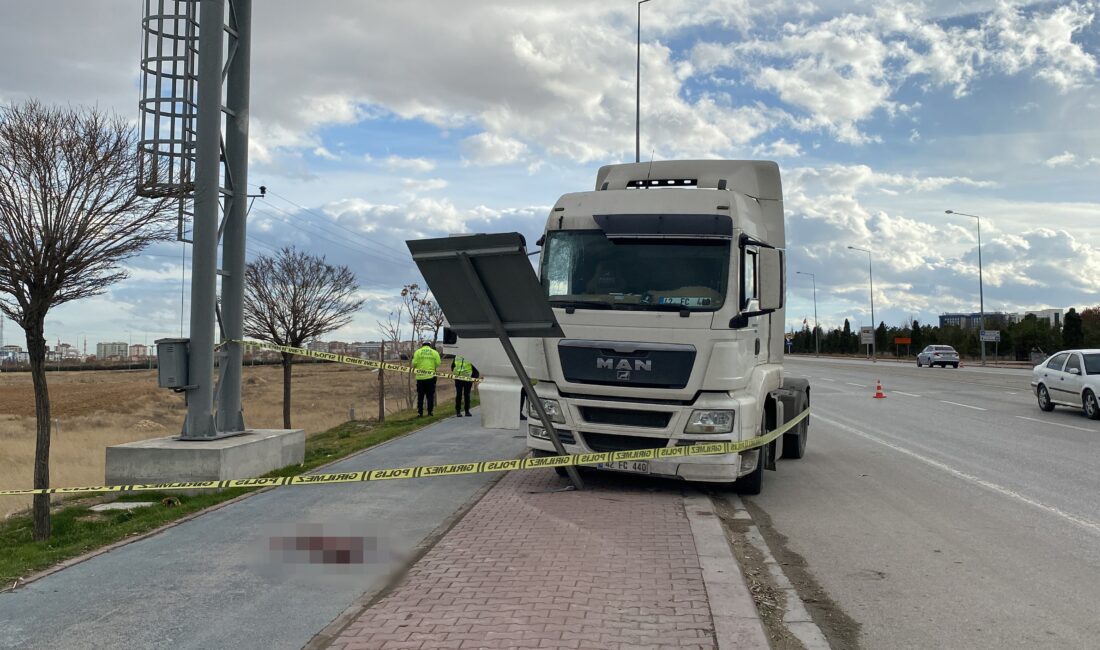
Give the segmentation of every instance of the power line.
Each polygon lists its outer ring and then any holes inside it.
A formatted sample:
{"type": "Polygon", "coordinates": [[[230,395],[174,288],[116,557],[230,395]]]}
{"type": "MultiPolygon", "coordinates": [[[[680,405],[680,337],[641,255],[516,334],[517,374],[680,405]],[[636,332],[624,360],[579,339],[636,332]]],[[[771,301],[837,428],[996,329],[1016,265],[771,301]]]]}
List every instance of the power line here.
{"type": "Polygon", "coordinates": [[[308,230],[300,224],[295,223],[292,219],[293,215],[279,210],[288,216],[284,218],[276,214],[262,209],[256,209],[259,213],[277,220],[308,235],[353,251],[377,258],[392,263],[413,266],[412,262],[407,259],[401,259],[384,254],[378,251],[368,249],[354,242],[339,234],[324,229],[315,224],[308,224],[314,227],[314,230],[308,230]]]}
{"type": "MultiPolygon", "coordinates": [[[[351,229],[328,217],[321,213],[301,205],[268,189],[267,193],[303,211],[311,214],[317,217],[326,223],[342,230],[361,239],[365,244],[377,246],[386,249],[402,258],[407,252],[384,243],[370,238],[361,232],[351,229]]],[[[281,209],[276,206],[269,204],[272,207],[286,213],[286,211],[281,209]]]]}

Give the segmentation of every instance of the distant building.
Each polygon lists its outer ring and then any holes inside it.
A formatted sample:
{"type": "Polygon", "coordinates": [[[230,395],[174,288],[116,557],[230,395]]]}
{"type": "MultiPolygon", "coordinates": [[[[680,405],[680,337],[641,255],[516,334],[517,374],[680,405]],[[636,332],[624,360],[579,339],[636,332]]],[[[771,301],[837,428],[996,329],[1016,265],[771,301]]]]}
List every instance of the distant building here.
{"type": "Polygon", "coordinates": [[[129,358],[134,359],[147,359],[149,355],[149,350],[148,346],[141,344],[134,344],[129,346],[129,358]]]}
{"type": "Polygon", "coordinates": [[[348,343],[339,341],[328,342],[327,351],[332,354],[349,355],[355,355],[355,351],[352,345],[348,343]]]}
{"type": "Polygon", "coordinates": [[[19,363],[24,355],[24,354],[20,346],[16,345],[6,345],[0,348],[0,362],[19,363]]]}
{"type": "MultiPolygon", "coordinates": [[[[979,329],[983,317],[979,311],[972,313],[947,313],[939,315],[939,327],[958,327],[962,329],[979,329]]],[[[988,312],[984,314],[985,329],[995,329],[1012,322],[1015,315],[1002,312],[988,312]]]]}
{"type": "Polygon", "coordinates": [[[1039,319],[1046,319],[1050,323],[1051,327],[1061,327],[1064,310],[1062,309],[1044,309],[1042,310],[1025,311],[1023,316],[1032,315],[1039,319]]]}
{"type": "Polygon", "coordinates": [[[356,342],[349,345],[353,351],[349,353],[361,358],[377,360],[381,349],[381,342],[356,342]]]}
{"type": "Polygon", "coordinates": [[[129,345],[125,342],[110,342],[106,343],[97,343],[96,350],[96,356],[98,360],[121,359],[127,358],[129,351],[129,345]]]}
{"type": "Polygon", "coordinates": [[[312,351],[325,352],[329,351],[328,344],[327,342],[314,340],[308,343],[306,347],[312,351]]]}

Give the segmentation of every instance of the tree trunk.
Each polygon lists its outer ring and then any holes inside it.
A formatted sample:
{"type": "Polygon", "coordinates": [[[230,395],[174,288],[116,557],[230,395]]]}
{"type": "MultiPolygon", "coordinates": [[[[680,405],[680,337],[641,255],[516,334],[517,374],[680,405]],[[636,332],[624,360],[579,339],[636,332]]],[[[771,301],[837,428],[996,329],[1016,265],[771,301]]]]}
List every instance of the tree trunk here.
{"type": "MultiPolygon", "coordinates": [[[[50,407],[45,368],[46,346],[44,335],[44,319],[40,319],[26,329],[27,342],[35,400],[35,408],[37,425],[33,483],[35,489],[50,488],[49,462],[51,437],[51,426],[50,407]]],[[[48,540],[51,534],[50,496],[45,494],[36,494],[33,498],[33,538],[37,541],[48,540]]]]}
{"type": "Polygon", "coordinates": [[[283,425],[284,429],[291,429],[291,388],[292,366],[292,358],[290,354],[286,353],[282,353],[283,381],[283,425]]]}
{"type": "MultiPolygon", "coordinates": [[[[384,369],[380,368],[378,372],[378,399],[379,407],[378,422],[381,423],[385,421],[385,378],[384,369]]],[[[385,363],[385,344],[382,340],[380,347],[380,355],[379,362],[385,363]]]]}

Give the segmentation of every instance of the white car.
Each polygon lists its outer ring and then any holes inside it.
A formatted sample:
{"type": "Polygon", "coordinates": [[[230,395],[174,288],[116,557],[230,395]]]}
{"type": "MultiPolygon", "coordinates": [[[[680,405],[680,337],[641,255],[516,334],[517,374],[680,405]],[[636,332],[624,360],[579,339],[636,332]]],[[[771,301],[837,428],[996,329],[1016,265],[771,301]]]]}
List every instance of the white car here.
{"type": "Polygon", "coordinates": [[[925,365],[932,367],[936,365],[940,365],[945,368],[950,365],[954,368],[958,368],[960,360],[957,352],[953,347],[946,345],[928,345],[922,352],[917,355],[917,363],[918,367],[925,365]]]}
{"type": "Polygon", "coordinates": [[[1052,411],[1057,404],[1082,409],[1090,419],[1100,419],[1100,403],[1097,398],[1100,393],[1100,349],[1086,349],[1059,352],[1033,368],[1032,386],[1037,398],[1040,409],[1044,411],[1052,411]]]}

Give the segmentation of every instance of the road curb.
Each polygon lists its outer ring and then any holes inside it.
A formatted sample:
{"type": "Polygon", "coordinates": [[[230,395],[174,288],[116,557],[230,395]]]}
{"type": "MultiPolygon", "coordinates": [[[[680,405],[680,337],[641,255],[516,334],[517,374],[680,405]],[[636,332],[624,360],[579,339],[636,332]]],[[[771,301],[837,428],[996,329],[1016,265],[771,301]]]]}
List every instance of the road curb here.
{"type": "Polygon", "coordinates": [[[784,627],[808,650],[828,650],[830,646],[823,632],[811,616],[793,583],[789,579],[772,553],[766,541],[739,496],[731,496],[727,500],[734,510],[734,517],[749,522],[745,529],[744,538],[762,557],[769,574],[775,585],[784,595],[785,604],[782,618],[784,627]]]}
{"type": "Polygon", "coordinates": [[[770,646],[764,626],[739,564],[733,553],[710,498],[699,494],[684,496],[684,507],[697,550],[719,650],[739,648],[766,648],[770,646]]]}

